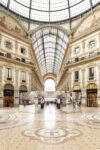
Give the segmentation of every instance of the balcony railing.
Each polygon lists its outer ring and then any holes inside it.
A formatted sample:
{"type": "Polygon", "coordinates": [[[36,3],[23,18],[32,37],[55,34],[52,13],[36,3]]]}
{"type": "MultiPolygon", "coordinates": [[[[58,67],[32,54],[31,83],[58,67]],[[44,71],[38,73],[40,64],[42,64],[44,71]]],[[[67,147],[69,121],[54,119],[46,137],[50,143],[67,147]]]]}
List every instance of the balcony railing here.
{"type": "Polygon", "coordinates": [[[8,59],[14,60],[27,64],[34,65],[33,62],[29,61],[30,60],[26,61],[25,58],[23,58],[13,57],[11,53],[6,53],[0,52],[0,56],[3,57],[10,58],[8,59]]]}
{"type": "Polygon", "coordinates": [[[11,53],[7,53],[6,56],[6,57],[11,58],[11,53]]]}
{"type": "Polygon", "coordinates": [[[0,56],[4,56],[5,54],[1,52],[0,51],[0,56]]]}
{"type": "Polygon", "coordinates": [[[23,80],[21,81],[25,83],[26,81],[27,80],[23,80]]]}
{"type": "Polygon", "coordinates": [[[89,79],[90,80],[94,80],[94,76],[90,76],[89,79]]]}
{"type": "Polygon", "coordinates": [[[78,82],[79,80],[80,79],[75,79],[74,82],[78,82]]]}
{"type": "Polygon", "coordinates": [[[20,61],[20,58],[16,58],[18,57],[14,58],[18,61],[20,61]]]}
{"type": "Polygon", "coordinates": [[[69,60],[66,64],[67,65],[72,64],[83,61],[87,60],[91,58],[95,58],[95,57],[100,55],[100,51],[97,52],[91,53],[90,53],[86,56],[81,57],[77,58],[79,57],[69,60]]]}
{"type": "Polygon", "coordinates": [[[25,58],[21,58],[21,61],[25,63],[26,62],[25,58]]]}
{"type": "Polygon", "coordinates": [[[12,78],[8,77],[7,76],[7,80],[12,80],[12,78]]]}

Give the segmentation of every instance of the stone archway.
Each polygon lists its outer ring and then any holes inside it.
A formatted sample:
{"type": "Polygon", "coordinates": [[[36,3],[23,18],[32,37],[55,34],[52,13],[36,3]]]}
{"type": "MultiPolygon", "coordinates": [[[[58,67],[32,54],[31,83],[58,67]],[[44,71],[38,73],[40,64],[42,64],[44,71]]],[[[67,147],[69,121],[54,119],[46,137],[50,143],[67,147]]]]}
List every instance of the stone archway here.
{"type": "Polygon", "coordinates": [[[14,89],[13,85],[9,84],[6,84],[4,87],[3,94],[4,92],[4,96],[3,105],[5,107],[13,107],[14,105],[14,89]]]}
{"type": "Polygon", "coordinates": [[[21,93],[22,92],[27,92],[27,87],[25,85],[21,85],[19,88],[19,92],[21,93]]]}

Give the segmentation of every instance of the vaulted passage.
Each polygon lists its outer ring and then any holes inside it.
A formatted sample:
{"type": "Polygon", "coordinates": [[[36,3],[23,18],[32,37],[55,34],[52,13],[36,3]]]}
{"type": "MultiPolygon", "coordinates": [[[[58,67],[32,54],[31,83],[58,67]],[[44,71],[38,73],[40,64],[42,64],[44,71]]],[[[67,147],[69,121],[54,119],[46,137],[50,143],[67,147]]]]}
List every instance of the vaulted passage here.
{"type": "Polygon", "coordinates": [[[41,28],[34,33],[33,34],[32,38],[34,50],[35,50],[36,57],[39,64],[40,69],[43,76],[44,75],[50,73],[57,74],[59,71],[62,61],[64,57],[65,52],[67,47],[68,39],[67,33],[62,30],[61,29],[54,26],[49,26],[41,28]]]}

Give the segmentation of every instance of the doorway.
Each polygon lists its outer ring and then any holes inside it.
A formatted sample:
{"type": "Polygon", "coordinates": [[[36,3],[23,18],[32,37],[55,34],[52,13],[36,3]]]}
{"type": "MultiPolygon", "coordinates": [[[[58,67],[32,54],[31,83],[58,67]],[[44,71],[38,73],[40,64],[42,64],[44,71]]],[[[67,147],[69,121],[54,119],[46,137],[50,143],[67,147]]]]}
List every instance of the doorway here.
{"type": "Polygon", "coordinates": [[[13,107],[14,105],[14,89],[13,85],[9,84],[6,84],[4,87],[4,97],[3,106],[6,107],[13,107]]]}
{"type": "Polygon", "coordinates": [[[55,103],[55,97],[56,85],[54,80],[50,78],[46,80],[45,83],[45,90],[44,88],[45,94],[45,101],[47,104],[51,103],[55,103]]]}
{"type": "Polygon", "coordinates": [[[48,92],[52,91],[56,91],[56,87],[55,82],[53,79],[47,79],[45,82],[45,91],[50,91],[48,92]]]}
{"type": "Polygon", "coordinates": [[[19,95],[20,99],[19,100],[19,104],[23,104],[23,100],[26,100],[27,94],[27,87],[25,85],[21,85],[19,89],[19,95]]]}
{"type": "Polygon", "coordinates": [[[97,88],[96,84],[89,84],[87,87],[87,106],[90,107],[97,107],[97,88]]]}

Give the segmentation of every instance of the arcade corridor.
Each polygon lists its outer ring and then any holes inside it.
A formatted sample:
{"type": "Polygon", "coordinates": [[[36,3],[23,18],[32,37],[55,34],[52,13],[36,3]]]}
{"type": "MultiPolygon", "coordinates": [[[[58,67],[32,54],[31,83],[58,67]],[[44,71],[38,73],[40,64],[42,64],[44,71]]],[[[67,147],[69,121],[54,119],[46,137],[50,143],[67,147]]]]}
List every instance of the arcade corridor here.
{"type": "Polygon", "coordinates": [[[100,150],[100,0],[0,0],[0,150],[100,150]]]}

